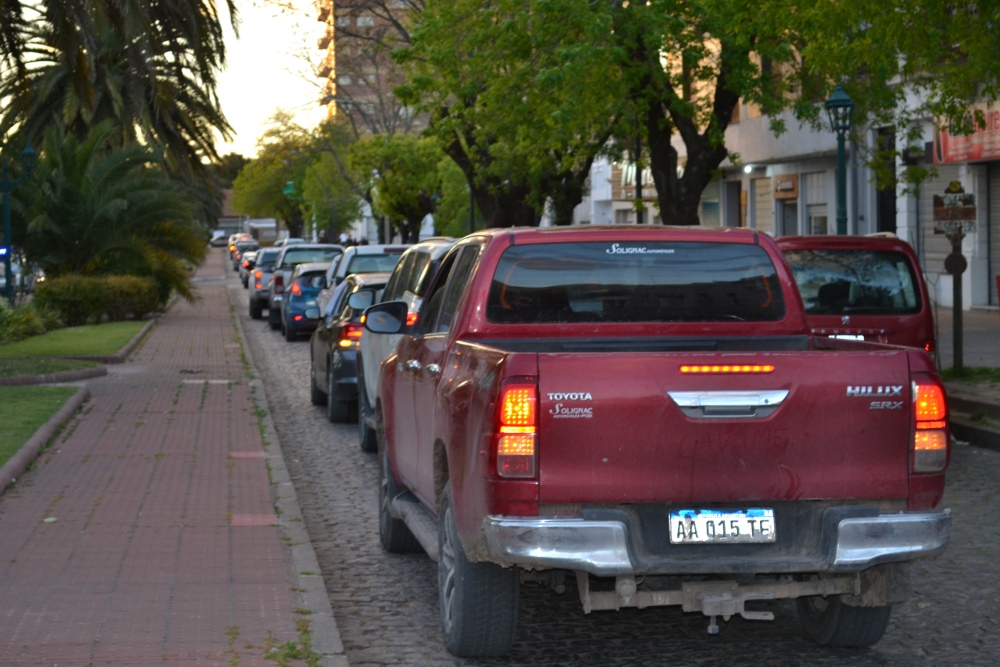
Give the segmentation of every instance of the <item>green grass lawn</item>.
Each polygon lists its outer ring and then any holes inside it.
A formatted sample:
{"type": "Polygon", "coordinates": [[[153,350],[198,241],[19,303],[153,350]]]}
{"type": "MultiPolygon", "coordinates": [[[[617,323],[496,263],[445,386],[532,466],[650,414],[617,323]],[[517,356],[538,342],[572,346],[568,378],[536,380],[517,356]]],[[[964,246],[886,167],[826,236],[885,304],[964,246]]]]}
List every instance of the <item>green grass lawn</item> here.
{"type": "Polygon", "coordinates": [[[28,387],[0,387],[0,467],[4,464],[37,430],[48,421],[77,390],[75,386],[30,386],[28,387]]]}
{"type": "Polygon", "coordinates": [[[14,343],[0,345],[0,357],[16,357],[35,356],[44,357],[67,356],[107,356],[117,354],[142,328],[147,323],[143,321],[125,321],[58,329],[14,343]]]}

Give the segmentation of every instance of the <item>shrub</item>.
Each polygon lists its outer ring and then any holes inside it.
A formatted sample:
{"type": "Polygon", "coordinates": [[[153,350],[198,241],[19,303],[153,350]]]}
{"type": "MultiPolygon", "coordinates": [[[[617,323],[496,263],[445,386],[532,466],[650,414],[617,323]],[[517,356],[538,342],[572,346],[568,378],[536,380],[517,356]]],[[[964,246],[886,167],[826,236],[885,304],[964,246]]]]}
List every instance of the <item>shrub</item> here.
{"type": "Polygon", "coordinates": [[[69,327],[83,325],[92,317],[96,322],[107,309],[108,297],[107,281],[103,278],[73,274],[68,274],[46,279],[35,288],[35,303],[41,308],[54,311],[58,314],[64,325],[69,327]]]}
{"type": "Polygon", "coordinates": [[[13,342],[32,336],[43,334],[46,330],[46,325],[43,318],[32,304],[23,304],[11,309],[5,300],[0,308],[0,342],[6,343],[13,342]]]}
{"type": "Polygon", "coordinates": [[[106,313],[111,321],[124,321],[129,315],[135,319],[140,319],[157,308],[159,304],[159,293],[157,283],[153,278],[132,276],[109,276],[105,278],[107,289],[106,313]]]}

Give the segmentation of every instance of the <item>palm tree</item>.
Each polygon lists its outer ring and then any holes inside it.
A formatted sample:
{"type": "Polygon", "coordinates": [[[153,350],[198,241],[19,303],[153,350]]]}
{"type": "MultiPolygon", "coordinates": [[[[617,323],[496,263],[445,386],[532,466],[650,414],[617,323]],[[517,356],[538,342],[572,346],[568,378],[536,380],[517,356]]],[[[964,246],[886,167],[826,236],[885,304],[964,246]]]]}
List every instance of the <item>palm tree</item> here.
{"type": "Polygon", "coordinates": [[[207,81],[198,74],[200,54],[181,39],[167,35],[138,62],[134,46],[120,28],[101,14],[94,14],[89,22],[93,43],[82,61],[74,34],[67,36],[58,25],[45,22],[29,26],[22,52],[28,71],[21,77],[11,70],[0,81],[0,96],[11,100],[0,116],[0,135],[6,135],[16,127],[20,137],[38,145],[51,125],[60,124],[81,140],[94,125],[112,118],[119,130],[118,146],[136,141],[162,146],[168,169],[188,182],[209,177],[203,158],[217,159],[212,130],[229,137],[231,129],[219,107],[213,79],[207,81]],[[79,74],[85,66],[86,78],[79,74]]]}
{"type": "Polygon", "coordinates": [[[189,277],[191,268],[204,258],[206,247],[204,236],[193,219],[189,191],[169,178],[159,165],[158,157],[153,150],[135,143],[122,147],[114,147],[114,129],[111,123],[102,123],[82,142],[58,127],[50,130],[46,136],[42,158],[35,173],[27,200],[18,209],[27,211],[24,228],[18,237],[24,239],[23,249],[30,262],[53,276],[68,273],[103,275],[122,274],[154,277],[164,291],[175,290],[188,299],[194,298],[189,277]]]}

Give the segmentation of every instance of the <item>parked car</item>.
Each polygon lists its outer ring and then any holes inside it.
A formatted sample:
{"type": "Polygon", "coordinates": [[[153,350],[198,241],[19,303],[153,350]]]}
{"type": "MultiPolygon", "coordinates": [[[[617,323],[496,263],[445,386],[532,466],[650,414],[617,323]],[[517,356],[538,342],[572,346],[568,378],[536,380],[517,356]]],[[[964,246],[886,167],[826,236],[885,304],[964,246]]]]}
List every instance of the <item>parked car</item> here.
{"type": "Polygon", "coordinates": [[[248,282],[249,298],[249,312],[252,319],[262,319],[263,309],[268,307],[269,286],[274,265],[280,252],[279,248],[263,248],[258,251],[253,271],[248,282]]]}
{"type": "Polygon", "coordinates": [[[259,250],[255,250],[253,251],[245,252],[239,267],[239,276],[244,288],[248,288],[249,277],[252,272],[256,262],[256,258],[259,250]]]}
{"type": "Polygon", "coordinates": [[[235,251],[236,245],[239,241],[252,240],[252,238],[250,234],[243,232],[237,232],[229,235],[227,246],[228,247],[231,260],[235,251]]]}
{"type": "MultiPolygon", "coordinates": [[[[380,299],[386,301],[402,300],[408,304],[408,322],[413,324],[422,303],[422,298],[445,254],[454,245],[455,239],[448,237],[434,237],[420,242],[410,247],[404,252],[389,279],[380,299]]],[[[361,339],[357,360],[358,394],[358,420],[360,447],[364,451],[373,453],[376,449],[375,414],[374,410],[378,376],[382,363],[393,350],[400,336],[396,334],[382,334],[367,332],[361,339]]]]}
{"type": "Polygon", "coordinates": [[[862,339],[921,348],[933,354],[937,351],[932,307],[917,257],[909,244],[893,235],[869,235],[865,236],[788,236],[775,239],[791,268],[806,310],[807,320],[813,334],[839,338],[862,339]]]}
{"type": "Polygon", "coordinates": [[[411,246],[395,244],[397,245],[374,245],[352,246],[346,248],[343,255],[335,263],[331,264],[327,273],[327,288],[333,288],[340,284],[348,275],[355,274],[378,273],[382,272],[391,273],[403,254],[411,246]]]}
{"type": "Polygon", "coordinates": [[[268,321],[271,328],[276,330],[281,327],[281,303],[284,297],[286,285],[290,285],[289,281],[293,270],[299,263],[324,262],[328,265],[345,251],[341,246],[333,244],[293,244],[281,247],[280,252],[274,266],[268,294],[268,321]]]}
{"type": "Polygon", "coordinates": [[[296,341],[300,335],[310,333],[316,328],[318,316],[316,297],[322,288],[327,262],[309,262],[296,265],[291,275],[285,295],[281,302],[280,323],[281,333],[288,342],[296,341]]]}
{"type": "Polygon", "coordinates": [[[231,255],[232,259],[233,270],[238,271],[243,258],[244,253],[251,251],[259,250],[260,245],[256,240],[250,239],[238,240],[231,255]]]}
{"type": "Polygon", "coordinates": [[[229,242],[226,230],[222,229],[217,229],[212,231],[209,243],[210,247],[225,247],[229,242]]]}
{"type": "Polygon", "coordinates": [[[289,245],[306,243],[306,240],[304,238],[294,237],[286,237],[276,240],[272,247],[283,247],[289,245]]]}
{"type": "Polygon", "coordinates": [[[823,646],[860,647],[877,643],[888,626],[893,606],[908,601],[910,562],[942,553],[948,542],[953,516],[942,504],[951,443],[945,387],[924,349],[812,336],[790,267],[771,238],[750,229],[628,225],[491,229],[465,236],[448,252],[429,289],[415,324],[407,326],[408,305],[388,300],[365,310],[367,331],[404,334],[382,367],[378,393],[378,523],[381,546],[393,554],[423,548],[436,562],[445,648],[459,657],[497,657],[510,651],[519,617],[545,624],[537,607],[518,614],[521,581],[545,582],[558,591],[566,578],[575,579],[584,612],[670,605],[705,616],[710,635],[720,633],[720,618],[773,619],[751,601],[767,598],[794,600],[803,632],[823,646]]]}
{"type": "Polygon", "coordinates": [[[332,422],[349,422],[354,418],[358,396],[356,364],[359,340],[362,336],[361,315],[366,307],[377,302],[390,276],[388,273],[371,273],[348,276],[335,291],[310,340],[310,394],[313,405],[327,405],[327,418],[332,422]]]}

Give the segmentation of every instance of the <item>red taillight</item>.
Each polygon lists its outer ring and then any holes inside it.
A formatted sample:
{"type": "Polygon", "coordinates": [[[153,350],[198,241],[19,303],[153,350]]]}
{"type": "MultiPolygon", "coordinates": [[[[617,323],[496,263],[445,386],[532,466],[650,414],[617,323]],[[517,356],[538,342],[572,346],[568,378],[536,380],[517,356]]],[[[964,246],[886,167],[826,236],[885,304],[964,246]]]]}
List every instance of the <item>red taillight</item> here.
{"type": "Polygon", "coordinates": [[[283,276],[279,274],[275,274],[272,278],[272,283],[275,294],[284,292],[283,285],[283,276]]]}
{"type": "Polygon", "coordinates": [[[247,269],[251,268],[250,267],[250,262],[249,260],[245,260],[243,263],[243,267],[247,269]]]}
{"type": "Polygon", "coordinates": [[[408,312],[406,320],[406,326],[411,326],[415,324],[417,320],[418,316],[418,312],[408,312]]]}
{"type": "Polygon", "coordinates": [[[362,336],[363,331],[363,327],[360,323],[348,322],[341,326],[341,331],[338,345],[342,348],[347,348],[356,347],[362,336]]]}
{"type": "Polygon", "coordinates": [[[924,349],[929,353],[934,353],[936,349],[936,344],[934,340],[930,339],[925,342],[924,349]]]}
{"type": "Polygon", "coordinates": [[[297,282],[292,284],[290,291],[291,296],[301,296],[302,292],[301,285],[297,282]]]}
{"type": "Polygon", "coordinates": [[[913,409],[915,421],[914,447],[914,472],[940,472],[946,467],[948,458],[949,435],[947,428],[947,407],[943,388],[939,384],[915,381],[912,384],[913,398],[913,409]]]}
{"type": "Polygon", "coordinates": [[[536,384],[509,384],[502,388],[499,410],[500,433],[497,443],[497,472],[501,477],[514,478],[527,478],[534,477],[536,472],[537,418],[538,391],[536,384]]]}

